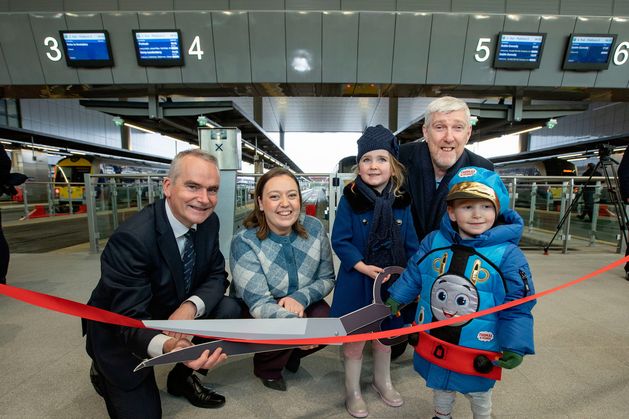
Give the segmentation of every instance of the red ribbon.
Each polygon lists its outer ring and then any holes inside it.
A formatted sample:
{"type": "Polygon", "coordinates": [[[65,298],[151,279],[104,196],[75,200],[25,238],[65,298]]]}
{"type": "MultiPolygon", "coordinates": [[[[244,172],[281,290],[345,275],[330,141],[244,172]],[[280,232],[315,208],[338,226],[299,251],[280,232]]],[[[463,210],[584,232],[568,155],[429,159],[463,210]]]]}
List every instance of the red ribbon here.
{"type": "Polygon", "coordinates": [[[145,328],[144,324],[139,320],[98,308],[66,299],[16,287],[4,284],[0,284],[0,293],[12,298],[46,309],[70,315],[87,319],[116,325],[140,328],[145,328]]]}
{"type": "MultiPolygon", "coordinates": [[[[223,340],[253,343],[287,345],[334,344],[394,337],[418,332],[466,321],[513,307],[556,292],[592,278],[629,261],[629,255],[621,259],[577,279],[547,290],[516,300],[512,301],[487,309],[473,313],[440,321],[392,330],[344,336],[333,336],[325,338],[307,338],[283,340],[250,340],[218,337],[223,340]]],[[[0,284],[0,294],[43,308],[87,319],[116,325],[140,328],[146,328],[142,321],[87,305],[62,298],[27,290],[9,285],[0,284]]]]}

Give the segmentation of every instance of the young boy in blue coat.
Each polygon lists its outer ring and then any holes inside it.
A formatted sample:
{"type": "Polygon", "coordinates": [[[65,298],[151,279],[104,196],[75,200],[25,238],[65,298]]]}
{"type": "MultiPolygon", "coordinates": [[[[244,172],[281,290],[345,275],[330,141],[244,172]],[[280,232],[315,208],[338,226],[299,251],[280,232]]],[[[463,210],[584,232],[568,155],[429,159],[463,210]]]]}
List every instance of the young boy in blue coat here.
{"type": "MultiPolygon", "coordinates": [[[[507,190],[497,174],[479,167],[467,167],[461,169],[451,181],[447,198],[447,212],[442,219],[440,230],[432,232],[421,242],[419,251],[411,259],[405,272],[389,289],[390,297],[387,303],[396,314],[399,306],[420,297],[416,318],[418,325],[457,317],[493,307],[534,293],[529,266],[524,255],[518,246],[523,227],[522,217],[508,207],[509,199],[507,190]]],[[[419,343],[415,346],[414,367],[433,391],[434,414],[436,418],[450,418],[457,392],[464,394],[470,401],[474,418],[489,418],[491,414],[491,393],[496,379],[500,378],[500,367],[510,369],[518,366],[525,355],[534,353],[532,308],[535,300],[499,312],[419,333],[419,343]]]]}

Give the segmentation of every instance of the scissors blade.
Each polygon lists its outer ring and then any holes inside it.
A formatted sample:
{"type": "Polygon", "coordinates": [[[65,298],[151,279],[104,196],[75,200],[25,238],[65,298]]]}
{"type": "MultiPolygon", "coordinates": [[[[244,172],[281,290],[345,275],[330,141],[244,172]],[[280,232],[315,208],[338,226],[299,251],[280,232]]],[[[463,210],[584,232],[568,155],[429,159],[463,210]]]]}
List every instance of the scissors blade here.
{"type": "Polygon", "coordinates": [[[219,338],[233,338],[247,340],[279,340],[309,338],[317,338],[333,336],[344,336],[348,334],[340,318],[274,318],[272,319],[227,319],[205,320],[143,320],[144,325],[152,329],[219,338]]]}
{"type": "Polygon", "coordinates": [[[339,318],[347,334],[360,333],[365,333],[380,330],[380,322],[391,314],[389,307],[383,304],[374,303],[347,314],[339,318]]]}
{"type": "Polygon", "coordinates": [[[265,352],[299,347],[296,345],[284,345],[245,343],[220,340],[213,341],[199,344],[161,355],[143,361],[133,370],[135,372],[143,368],[160,365],[189,361],[199,358],[205,350],[213,351],[222,347],[222,353],[232,356],[261,352],[265,352]]]}

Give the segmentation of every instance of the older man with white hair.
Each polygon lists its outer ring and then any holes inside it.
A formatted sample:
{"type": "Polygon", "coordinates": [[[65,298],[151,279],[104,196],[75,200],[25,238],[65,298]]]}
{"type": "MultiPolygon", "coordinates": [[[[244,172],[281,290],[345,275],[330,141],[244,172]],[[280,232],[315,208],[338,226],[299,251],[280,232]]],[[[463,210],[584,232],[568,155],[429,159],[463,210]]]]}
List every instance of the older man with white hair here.
{"type": "Polygon", "coordinates": [[[437,99],[429,104],[425,113],[423,132],[425,141],[408,143],[400,147],[400,160],[406,168],[406,187],[412,198],[412,210],[416,232],[420,241],[430,232],[439,228],[439,223],[446,210],[446,197],[448,190],[448,183],[461,167],[475,166],[493,170],[494,166],[490,161],[464,148],[471,135],[470,110],[465,102],[454,97],[446,96],[437,99]]]}

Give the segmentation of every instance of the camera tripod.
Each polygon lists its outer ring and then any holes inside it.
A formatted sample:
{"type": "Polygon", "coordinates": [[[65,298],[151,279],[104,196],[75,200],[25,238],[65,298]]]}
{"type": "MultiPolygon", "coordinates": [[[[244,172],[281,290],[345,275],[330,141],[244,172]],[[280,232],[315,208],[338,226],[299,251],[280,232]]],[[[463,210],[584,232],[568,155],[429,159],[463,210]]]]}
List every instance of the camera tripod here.
{"type": "Polygon", "coordinates": [[[548,254],[548,250],[566,221],[578,203],[579,200],[590,183],[592,178],[598,169],[602,169],[609,195],[610,201],[614,208],[622,240],[624,240],[625,245],[628,245],[628,235],[627,230],[629,223],[627,212],[620,193],[620,186],[618,180],[617,167],[619,163],[611,157],[611,153],[612,147],[608,145],[602,145],[599,149],[599,160],[589,176],[563,215],[552,238],[544,248],[544,254],[548,254]]]}

